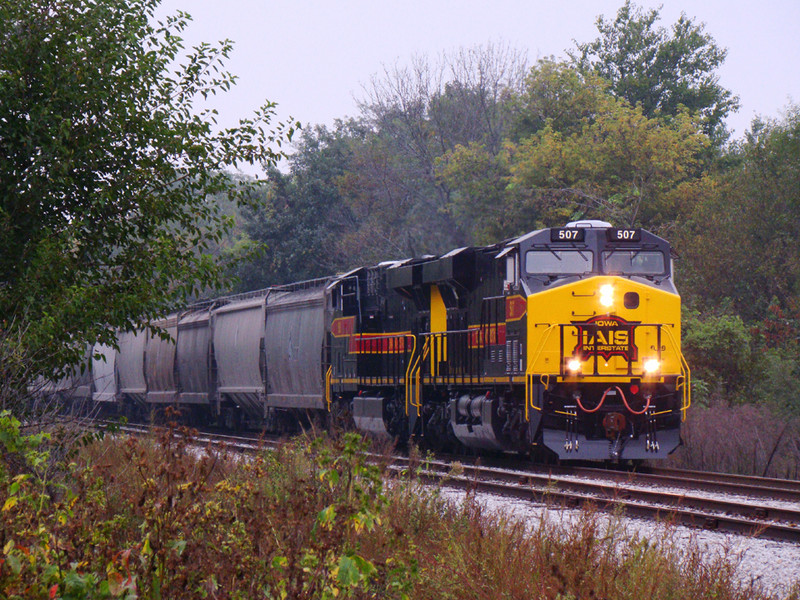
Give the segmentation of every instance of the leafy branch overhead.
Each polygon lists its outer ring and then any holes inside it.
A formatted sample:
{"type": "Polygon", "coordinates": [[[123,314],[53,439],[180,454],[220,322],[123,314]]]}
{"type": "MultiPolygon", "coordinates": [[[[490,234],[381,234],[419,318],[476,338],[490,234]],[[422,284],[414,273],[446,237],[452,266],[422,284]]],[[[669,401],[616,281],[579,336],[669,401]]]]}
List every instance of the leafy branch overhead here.
{"type": "MultiPolygon", "coordinates": [[[[191,17],[180,12],[157,23],[158,0],[110,0],[99,3],[82,0],[25,0],[0,6],[0,98],[0,286],[0,311],[3,329],[19,318],[26,322],[29,346],[70,347],[70,340],[112,340],[112,327],[130,327],[165,310],[178,299],[220,283],[221,270],[204,252],[212,241],[222,235],[230,223],[207,198],[211,194],[253,197],[223,170],[243,163],[272,167],[297,126],[292,122],[274,124],[275,105],[269,102],[234,127],[220,128],[211,102],[216,94],[228,91],[237,79],[224,69],[233,45],[228,41],[185,49],[181,37],[191,17]]],[[[83,351],[72,345],[72,358],[83,351]]]]}

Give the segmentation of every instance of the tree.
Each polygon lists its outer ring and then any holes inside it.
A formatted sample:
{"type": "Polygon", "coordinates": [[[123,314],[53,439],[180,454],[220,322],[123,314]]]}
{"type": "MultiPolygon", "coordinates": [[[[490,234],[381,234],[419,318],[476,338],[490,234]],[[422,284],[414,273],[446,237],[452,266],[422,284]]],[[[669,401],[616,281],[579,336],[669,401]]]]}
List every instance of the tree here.
{"type": "Polygon", "coordinates": [[[607,98],[598,105],[594,116],[583,120],[581,130],[567,135],[548,126],[512,149],[511,184],[528,190],[533,195],[544,222],[552,226],[567,220],[587,218],[604,218],[620,226],[643,226],[656,229],[671,221],[687,207],[676,206],[676,194],[681,185],[691,183],[697,175],[700,156],[708,142],[687,114],[680,114],[669,123],[646,117],[640,105],[632,107],[622,100],[607,98]]]}
{"type": "Polygon", "coordinates": [[[596,22],[600,36],[592,42],[577,44],[577,52],[571,57],[582,71],[594,73],[608,80],[614,93],[634,106],[640,104],[646,117],[678,115],[682,105],[699,118],[706,134],[721,142],[726,136],[723,122],[728,113],[738,108],[738,98],[719,84],[715,72],[724,62],[727,51],[717,46],[713,38],[704,31],[704,24],[697,24],[683,13],[669,33],[664,27],[656,27],[661,9],[652,9],[645,12],[630,1],[626,0],[612,22],[600,15],[596,22]]]}
{"type": "Polygon", "coordinates": [[[481,239],[488,233],[512,235],[543,226],[556,226],[575,219],[602,218],[620,226],[646,226],[658,231],[672,226],[677,216],[692,211],[692,195],[702,172],[702,156],[709,143],[685,109],[669,121],[646,117],[640,104],[635,107],[612,95],[603,81],[590,74],[582,74],[570,65],[543,59],[534,67],[527,78],[525,89],[511,100],[516,108],[518,142],[507,141],[500,152],[493,154],[483,145],[460,146],[438,161],[440,175],[451,187],[450,211],[461,221],[481,220],[481,239]]]}
{"type": "Polygon", "coordinates": [[[259,252],[254,260],[240,261],[236,271],[242,291],[266,287],[272,285],[324,276],[345,270],[368,259],[364,252],[347,244],[353,231],[358,231],[361,225],[351,210],[352,199],[344,197],[342,181],[349,176],[354,149],[362,144],[368,129],[355,119],[337,122],[332,129],[320,125],[304,130],[295,152],[289,159],[289,174],[272,171],[269,177],[269,184],[261,190],[264,198],[256,210],[244,210],[242,226],[248,240],[259,252]]]}
{"type": "MultiPolygon", "coordinates": [[[[567,136],[580,131],[610,99],[607,82],[596,76],[579,72],[573,65],[550,58],[538,60],[528,73],[521,89],[508,89],[506,102],[510,116],[505,143],[498,145],[476,141],[456,147],[436,160],[437,173],[450,190],[448,210],[462,229],[470,232],[477,243],[489,243],[542,226],[542,219],[554,217],[544,215],[540,204],[519,181],[512,178],[511,169],[518,146],[546,129],[567,136]]],[[[570,208],[559,217],[560,221],[569,220],[570,208]]]]}
{"type": "Polygon", "coordinates": [[[525,79],[523,88],[512,99],[515,120],[510,137],[514,142],[530,137],[549,125],[553,130],[564,133],[572,133],[580,129],[584,120],[595,115],[599,106],[609,94],[609,83],[600,77],[589,72],[581,72],[572,64],[551,58],[539,59],[531,69],[525,79]]]}
{"type": "Polygon", "coordinates": [[[695,400],[707,405],[713,398],[729,401],[736,401],[746,398],[757,378],[753,375],[758,372],[754,364],[757,357],[752,351],[753,337],[739,315],[728,313],[724,307],[718,307],[719,314],[704,314],[691,310],[685,310],[683,316],[684,329],[682,339],[683,350],[692,369],[692,381],[695,400]]]}
{"type": "Polygon", "coordinates": [[[354,152],[351,176],[347,181],[349,197],[356,199],[355,213],[366,216],[380,213],[383,217],[366,219],[371,223],[363,232],[375,231],[380,242],[394,248],[398,257],[441,251],[474,242],[470,231],[462,228],[448,209],[452,199],[448,182],[437,175],[437,160],[460,145],[479,143],[498,153],[512,121],[509,100],[512,92],[519,92],[526,68],[523,54],[507,47],[490,45],[444,55],[437,61],[416,57],[407,68],[387,68],[381,76],[374,78],[361,105],[362,120],[372,128],[373,134],[354,152]]]}
{"type": "Polygon", "coordinates": [[[460,145],[437,161],[438,174],[451,188],[451,201],[447,208],[461,228],[470,232],[476,244],[490,244],[522,232],[526,226],[535,221],[536,214],[529,210],[530,205],[515,198],[509,185],[511,178],[508,163],[508,153],[503,151],[493,154],[482,144],[472,143],[465,146],[460,145]]]}
{"type": "Polygon", "coordinates": [[[715,193],[706,195],[697,204],[681,235],[681,244],[685,249],[687,287],[693,291],[699,303],[713,306],[728,298],[734,303],[735,310],[749,323],[760,321],[768,316],[769,307],[774,304],[782,311],[794,313],[800,305],[800,254],[797,249],[800,238],[800,223],[796,217],[800,212],[800,107],[790,106],[783,119],[770,121],[755,120],[743,143],[734,148],[737,166],[716,177],[715,193]]]}
{"type": "Polygon", "coordinates": [[[183,12],[157,23],[154,14],[160,0],[23,0],[0,4],[0,329],[25,331],[21,342],[31,357],[47,347],[49,359],[34,365],[41,370],[80,360],[87,342],[114,342],[114,328],[131,328],[169,309],[187,295],[219,284],[222,270],[204,251],[229,223],[207,196],[224,193],[244,201],[249,195],[223,168],[243,162],[272,166],[280,156],[277,148],[293,133],[293,123],[270,127],[275,105],[268,103],[233,128],[218,130],[215,111],[206,102],[235,83],[235,77],[223,69],[232,46],[230,40],[185,51],[180,36],[190,18],[183,12]]]}

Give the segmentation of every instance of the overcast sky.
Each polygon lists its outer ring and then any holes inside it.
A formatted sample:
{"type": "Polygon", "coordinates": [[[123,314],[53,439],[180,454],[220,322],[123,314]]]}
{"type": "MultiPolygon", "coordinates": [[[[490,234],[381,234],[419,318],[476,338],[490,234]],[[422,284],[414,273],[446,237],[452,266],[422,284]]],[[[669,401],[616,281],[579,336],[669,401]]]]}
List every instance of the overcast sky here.
{"type": "MultiPolygon", "coordinates": [[[[391,2],[376,0],[165,0],[161,8],[164,15],[181,8],[194,18],[184,37],[188,43],[229,38],[236,43],[228,68],[240,78],[234,89],[216,100],[223,124],[234,124],[239,117],[249,116],[266,98],[279,103],[279,117],[291,116],[305,124],[332,124],[334,119],[357,115],[356,99],[363,97],[362,87],[385,65],[406,64],[412,56],[422,54],[434,57],[444,52],[499,42],[527,52],[530,63],[547,56],[565,57],[565,51],[597,37],[596,17],[601,14],[612,19],[623,0],[490,0],[403,0],[391,2]]],[[[660,26],[670,27],[683,12],[704,26],[720,46],[728,49],[727,59],[719,74],[720,84],[740,96],[741,108],[727,123],[740,138],[755,116],[778,117],[790,101],[800,102],[800,0],[661,0],[640,0],[637,5],[647,8],[662,6],[660,26]]]]}

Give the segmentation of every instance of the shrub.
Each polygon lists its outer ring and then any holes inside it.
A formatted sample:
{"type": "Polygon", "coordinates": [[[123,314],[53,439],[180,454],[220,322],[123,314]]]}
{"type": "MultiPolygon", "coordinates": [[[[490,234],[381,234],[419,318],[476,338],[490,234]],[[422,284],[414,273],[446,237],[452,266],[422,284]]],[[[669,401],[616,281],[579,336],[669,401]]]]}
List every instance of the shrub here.
{"type": "Polygon", "coordinates": [[[683,425],[682,436],[684,443],[670,458],[671,465],[682,468],[750,475],[796,478],[800,476],[800,424],[796,419],[790,420],[771,406],[754,404],[732,405],[718,400],[707,407],[697,406],[690,408],[687,420],[683,425]]]}
{"type": "Polygon", "coordinates": [[[706,405],[714,400],[723,399],[729,400],[733,399],[742,400],[756,373],[752,348],[752,337],[741,318],[737,315],[724,314],[718,315],[702,315],[698,312],[686,309],[683,316],[684,331],[682,337],[683,351],[692,370],[693,388],[693,398],[700,404],[706,405]]]}
{"type": "Polygon", "coordinates": [[[403,479],[389,479],[384,467],[366,462],[365,443],[356,434],[293,441],[274,451],[241,456],[218,447],[199,448],[188,429],[169,428],[148,439],[124,439],[107,435],[82,448],[56,470],[46,450],[47,436],[23,436],[18,422],[5,413],[0,416],[2,510],[1,518],[0,594],[8,598],[512,598],[717,598],[724,600],[765,597],[757,590],[737,587],[727,563],[707,563],[696,550],[685,551],[667,538],[653,542],[626,534],[614,519],[610,527],[590,510],[571,523],[559,524],[544,518],[534,525],[488,512],[470,496],[461,504],[449,503],[438,490],[403,479]]]}

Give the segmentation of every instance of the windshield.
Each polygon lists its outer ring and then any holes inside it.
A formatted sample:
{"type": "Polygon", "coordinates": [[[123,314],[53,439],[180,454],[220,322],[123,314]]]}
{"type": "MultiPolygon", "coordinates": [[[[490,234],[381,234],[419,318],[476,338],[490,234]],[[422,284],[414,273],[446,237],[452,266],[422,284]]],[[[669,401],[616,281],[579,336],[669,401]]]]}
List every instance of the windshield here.
{"type": "Polygon", "coordinates": [[[665,266],[664,253],[657,251],[647,251],[632,249],[619,250],[603,251],[604,272],[628,275],[660,275],[666,272],[665,266]]]}
{"type": "Polygon", "coordinates": [[[593,252],[585,250],[545,250],[530,250],[526,255],[526,272],[531,275],[540,274],[564,274],[571,275],[588,273],[592,271],[593,261],[593,252]]]}

